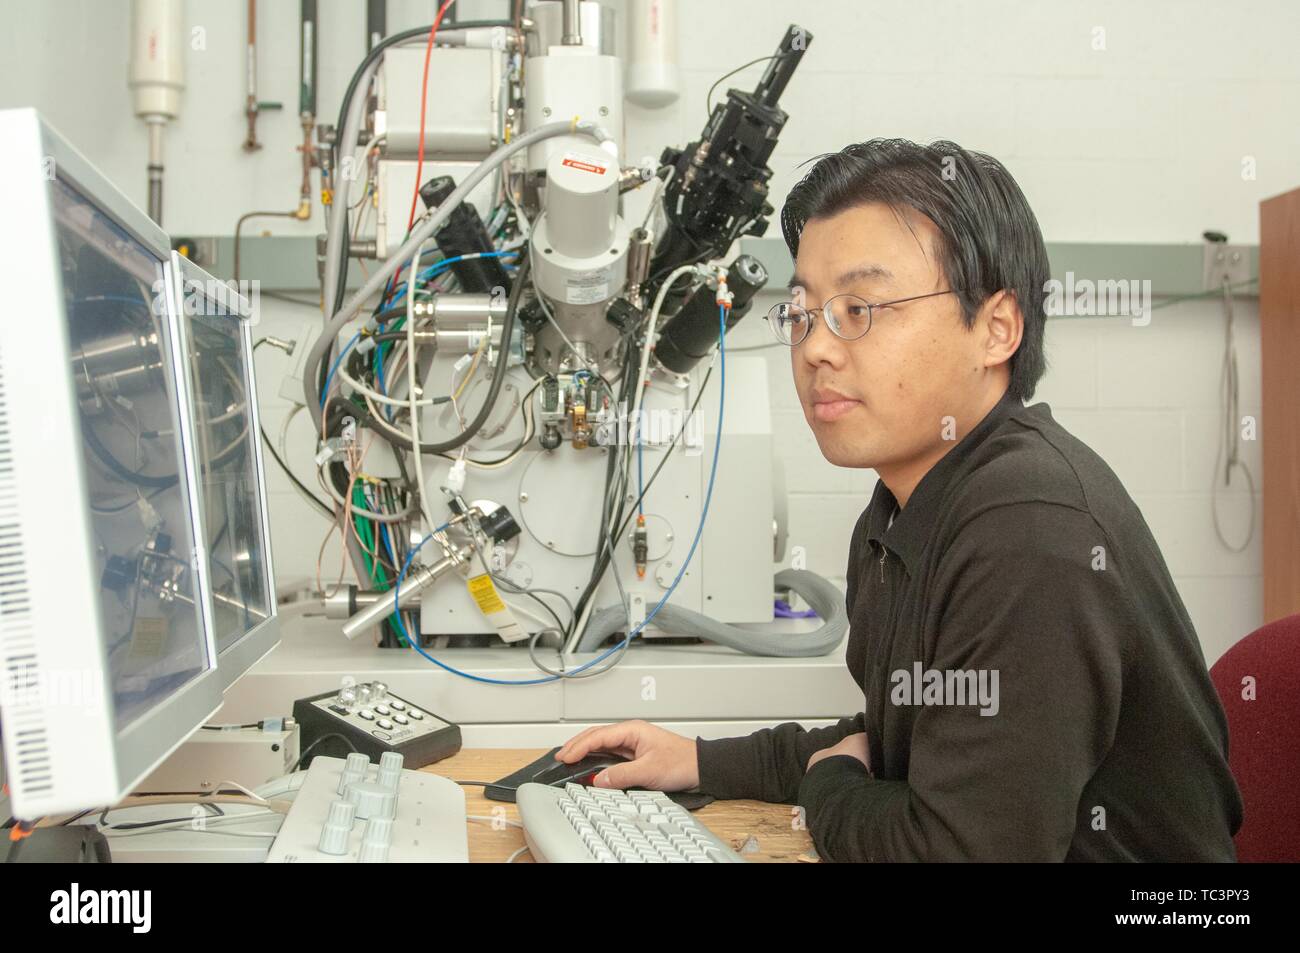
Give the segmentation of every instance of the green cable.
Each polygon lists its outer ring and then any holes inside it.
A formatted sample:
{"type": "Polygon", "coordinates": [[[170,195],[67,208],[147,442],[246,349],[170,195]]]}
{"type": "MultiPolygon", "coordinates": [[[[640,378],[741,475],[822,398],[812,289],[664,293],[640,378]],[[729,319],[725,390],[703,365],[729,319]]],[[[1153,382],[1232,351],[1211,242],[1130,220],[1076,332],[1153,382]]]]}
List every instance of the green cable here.
{"type": "MultiPolygon", "coordinates": [[[[355,515],[354,520],[363,543],[362,556],[373,586],[380,592],[388,591],[390,586],[382,577],[378,563],[370,559],[368,550],[377,549],[377,541],[370,520],[355,515]]],[[[364,493],[361,482],[357,481],[353,487],[352,499],[354,506],[364,509],[369,509],[369,503],[364,493]]],[[[396,613],[391,613],[388,618],[401,643],[406,646],[405,640],[401,635],[401,627],[397,624],[396,613]]]]}

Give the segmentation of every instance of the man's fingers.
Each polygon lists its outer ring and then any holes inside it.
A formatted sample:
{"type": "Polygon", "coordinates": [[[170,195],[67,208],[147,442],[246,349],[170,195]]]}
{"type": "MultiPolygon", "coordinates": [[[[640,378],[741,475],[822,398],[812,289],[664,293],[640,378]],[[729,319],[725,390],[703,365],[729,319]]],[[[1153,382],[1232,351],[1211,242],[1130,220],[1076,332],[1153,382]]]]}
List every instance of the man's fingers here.
{"type": "Polygon", "coordinates": [[[626,762],[608,767],[597,774],[593,781],[594,787],[624,789],[632,787],[653,787],[653,771],[644,760],[626,762]]]}
{"type": "Polygon", "coordinates": [[[593,751],[612,751],[628,756],[625,752],[635,752],[640,734],[640,725],[632,722],[625,722],[614,725],[598,726],[581,732],[560,749],[556,756],[558,760],[568,763],[573,763],[593,751]]]}
{"type": "Polygon", "coordinates": [[[573,752],[589,738],[592,734],[603,730],[607,726],[596,726],[583,730],[571,738],[559,748],[555,755],[556,760],[570,762],[575,760],[583,755],[573,756],[573,752]]]}

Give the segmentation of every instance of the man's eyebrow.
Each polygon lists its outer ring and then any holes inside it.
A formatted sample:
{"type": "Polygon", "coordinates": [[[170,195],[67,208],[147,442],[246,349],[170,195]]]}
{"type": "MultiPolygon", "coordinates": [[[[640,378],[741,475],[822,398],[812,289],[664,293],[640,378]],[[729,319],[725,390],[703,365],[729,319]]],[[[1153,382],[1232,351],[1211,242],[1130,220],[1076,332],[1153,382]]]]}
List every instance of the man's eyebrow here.
{"type": "MultiPolygon", "coordinates": [[[[872,263],[857,266],[841,274],[835,281],[835,286],[839,288],[857,281],[866,280],[889,279],[893,277],[892,272],[881,265],[872,263]]],[[[804,279],[796,273],[787,281],[787,291],[792,291],[797,287],[807,287],[804,279]]]]}

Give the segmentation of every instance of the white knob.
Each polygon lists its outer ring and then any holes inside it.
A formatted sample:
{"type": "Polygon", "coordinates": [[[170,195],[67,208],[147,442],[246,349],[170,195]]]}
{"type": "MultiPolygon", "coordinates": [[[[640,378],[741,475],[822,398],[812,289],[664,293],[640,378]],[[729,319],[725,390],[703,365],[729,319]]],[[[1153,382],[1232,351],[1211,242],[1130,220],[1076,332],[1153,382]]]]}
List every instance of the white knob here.
{"type": "Polygon", "coordinates": [[[318,845],[321,852],[333,855],[343,855],[347,852],[355,811],[354,805],[342,800],[331,802],[326,822],[322,828],[318,845]]]}
{"type": "Polygon", "coordinates": [[[345,770],[350,771],[359,771],[363,773],[367,770],[370,764],[369,758],[363,753],[355,752],[348,755],[345,762],[345,770]]]}
{"type": "Polygon", "coordinates": [[[393,817],[396,801],[394,792],[376,782],[364,781],[349,785],[347,790],[346,799],[356,806],[355,817],[365,819],[375,817],[393,817]]]}
{"type": "Polygon", "coordinates": [[[377,777],[377,782],[384,787],[396,793],[399,789],[401,770],[400,768],[388,768],[381,765],[377,777]]]}
{"type": "Polygon", "coordinates": [[[363,832],[363,842],[373,842],[385,844],[391,843],[394,820],[390,818],[373,818],[368,820],[363,832]]]}
{"type": "Polygon", "coordinates": [[[389,768],[393,768],[402,769],[404,762],[404,757],[401,753],[389,751],[382,754],[379,760],[379,766],[381,770],[389,768]]]}
{"type": "Polygon", "coordinates": [[[365,781],[366,775],[364,770],[358,771],[347,770],[345,769],[341,775],[339,784],[336,793],[345,796],[349,785],[365,781]]]}
{"type": "Polygon", "coordinates": [[[364,830],[358,860],[363,863],[379,863],[386,862],[390,845],[393,821],[389,818],[373,818],[368,821],[364,830]]]}

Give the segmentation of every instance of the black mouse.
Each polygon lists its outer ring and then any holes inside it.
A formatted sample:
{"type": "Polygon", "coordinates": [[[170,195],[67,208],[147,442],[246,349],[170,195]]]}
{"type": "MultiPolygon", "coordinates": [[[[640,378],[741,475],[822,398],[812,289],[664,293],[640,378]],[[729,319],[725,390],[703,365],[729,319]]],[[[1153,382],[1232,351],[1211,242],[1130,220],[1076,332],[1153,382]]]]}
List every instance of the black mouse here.
{"type": "MultiPolygon", "coordinates": [[[[562,787],[568,782],[592,787],[596,775],[604,768],[631,760],[608,752],[594,752],[572,764],[557,761],[554,756],[560,749],[556,746],[540,758],[520,770],[498,780],[497,784],[485,786],[484,795],[491,800],[515,803],[515,790],[519,785],[530,782],[562,787]]],[[[687,810],[694,811],[715,799],[710,795],[696,792],[670,792],[668,797],[687,810]]]]}
{"type": "Polygon", "coordinates": [[[610,766],[627,762],[629,759],[607,752],[594,752],[573,763],[569,764],[555,760],[553,753],[549,753],[546,757],[535,763],[538,769],[531,779],[532,782],[555,786],[562,786],[567,783],[573,783],[585,786],[592,786],[596,775],[602,770],[610,766]]]}

